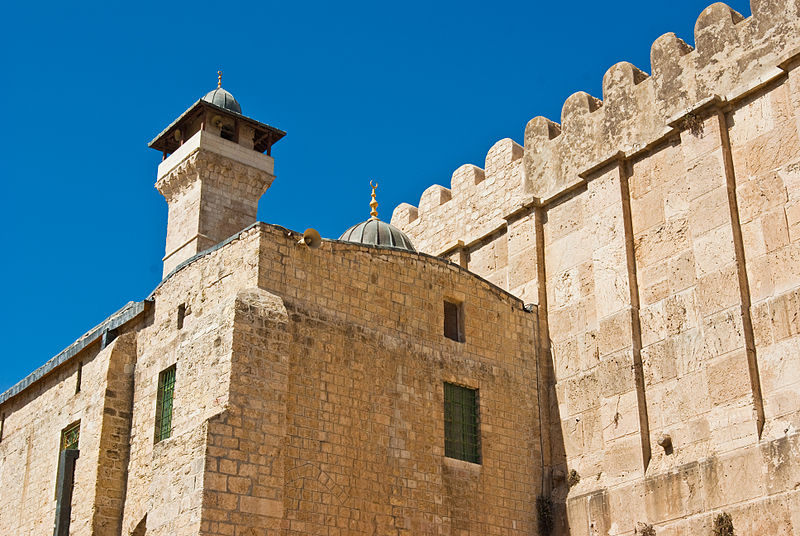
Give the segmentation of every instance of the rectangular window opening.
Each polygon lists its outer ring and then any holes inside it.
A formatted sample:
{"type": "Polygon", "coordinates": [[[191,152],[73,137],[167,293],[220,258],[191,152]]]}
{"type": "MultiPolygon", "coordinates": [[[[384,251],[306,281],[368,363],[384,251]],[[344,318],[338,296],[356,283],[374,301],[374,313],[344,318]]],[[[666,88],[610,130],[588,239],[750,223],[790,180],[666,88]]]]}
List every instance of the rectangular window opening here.
{"type": "Polygon", "coordinates": [[[2,442],[3,438],[4,428],[5,418],[5,414],[1,414],[3,415],[0,415],[0,442],[2,442]]]}
{"type": "Polygon", "coordinates": [[[182,329],[184,325],[184,321],[186,314],[186,307],[185,303],[178,306],[177,317],[177,329],[182,329]]]}
{"type": "Polygon", "coordinates": [[[176,376],[176,364],[164,370],[159,374],[156,411],[155,436],[155,442],[157,443],[171,436],[174,392],[176,376]]]}
{"type": "Polygon", "coordinates": [[[458,342],[464,342],[463,304],[445,300],[444,303],[444,333],[445,337],[458,342]]]}
{"type": "Polygon", "coordinates": [[[62,429],[59,448],[59,459],[56,489],[55,536],[68,536],[70,527],[71,505],[74,485],[75,467],[79,454],[80,420],[62,429]]]}
{"type": "Polygon", "coordinates": [[[444,382],[444,415],[445,437],[445,456],[451,458],[462,460],[477,464],[481,464],[480,447],[478,390],[444,382]]]}
{"type": "Polygon", "coordinates": [[[76,378],[75,394],[76,394],[80,393],[81,389],[82,375],[82,370],[83,364],[82,362],[78,362],[76,378]]]}

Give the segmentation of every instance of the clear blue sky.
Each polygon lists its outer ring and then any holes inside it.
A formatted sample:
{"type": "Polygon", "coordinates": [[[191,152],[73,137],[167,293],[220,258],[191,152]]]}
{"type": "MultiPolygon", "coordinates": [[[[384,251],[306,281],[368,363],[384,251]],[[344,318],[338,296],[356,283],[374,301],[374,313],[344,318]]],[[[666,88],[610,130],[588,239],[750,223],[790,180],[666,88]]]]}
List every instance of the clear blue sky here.
{"type": "MultiPolygon", "coordinates": [[[[540,114],[558,122],[564,99],[582,89],[600,98],[603,73],[613,64],[626,59],[649,73],[649,46],[659,35],[671,31],[693,45],[693,26],[706,1],[533,2],[411,1],[366,2],[162,2],[11,2],[4,7],[0,75],[4,89],[0,168],[3,187],[0,227],[3,293],[0,391],[4,391],[130,300],[143,300],[160,280],[166,228],[166,203],[153,187],[160,154],[145,146],[158,132],[216,84],[216,70],[223,69],[223,86],[237,96],[244,114],[287,131],[288,135],[273,148],[277,178],[260,203],[259,219],[298,230],[315,227],[326,237],[336,238],[347,227],[369,216],[369,179],[379,181],[380,216],[387,221],[400,201],[416,205],[423,190],[433,182],[448,186],[451,172],[463,163],[482,165],[486,152],[496,140],[509,136],[521,144],[526,121],[540,114]]],[[[749,4],[739,0],[729,5],[748,17],[749,4]]]]}

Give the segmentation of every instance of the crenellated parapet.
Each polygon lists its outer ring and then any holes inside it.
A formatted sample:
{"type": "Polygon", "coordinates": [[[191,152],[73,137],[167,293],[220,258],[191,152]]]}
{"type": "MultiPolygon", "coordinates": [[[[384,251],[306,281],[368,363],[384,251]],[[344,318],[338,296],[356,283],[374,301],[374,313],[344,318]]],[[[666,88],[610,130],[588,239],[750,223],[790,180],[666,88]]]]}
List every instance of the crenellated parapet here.
{"type": "Polygon", "coordinates": [[[476,240],[489,233],[503,222],[504,207],[520,202],[524,189],[523,147],[508,137],[495,143],[487,154],[483,168],[470,164],[463,165],[453,172],[449,188],[439,185],[432,185],[423,192],[417,207],[404,203],[395,208],[392,217],[392,224],[401,228],[411,235],[416,246],[424,251],[442,253],[442,248],[436,244],[443,236],[456,237],[462,241],[476,240]]]}
{"type": "Polygon", "coordinates": [[[441,255],[459,243],[468,244],[492,233],[503,223],[503,218],[517,211],[521,205],[543,203],[584,182],[587,174],[614,155],[633,155],[677,132],[687,123],[683,120],[708,99],[723,103],[735,100],[758,84],[774,76],[780,65],[796,54],[800,45],[800,5],[798,1],[751,0],[752,16],[746,18],[723,3],[712,4],[699,14],[694,29],[695,49],[671,33],[664,34],[653,43],[650,54],[651,75],[626,61],[610,66],[603,79],[601,100],[583,92],[572,94],[564,103],[559,123],[539,116],[528,122],[524,136],[524,149],[508,138],[497,142],[487,154],[484,170],[470,165],[459,167],[452,175],[450,189],[433,185],[423,193],[417,208],[407,204],[398,205],[391,222],[408,234],[420,250],[441,255]]]}

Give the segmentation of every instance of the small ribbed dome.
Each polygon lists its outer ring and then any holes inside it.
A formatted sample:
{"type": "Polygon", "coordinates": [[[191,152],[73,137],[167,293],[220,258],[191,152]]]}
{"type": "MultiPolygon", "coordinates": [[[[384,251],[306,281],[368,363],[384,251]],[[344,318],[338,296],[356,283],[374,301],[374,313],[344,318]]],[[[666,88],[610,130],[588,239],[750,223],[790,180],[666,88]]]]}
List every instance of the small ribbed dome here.
{"type": "Polygon", "coordinates": [[[397,228],[376,218],[372,218],[368,220],[355,225],[344,232],[338,239],[343,241],[383,247],[388,247],[416,252],[416,250],[407,236],[397,228]]]}
{"type": "Polygon", "coordinates": [[[215,105],[235,113],[241,114],[241,107],[237,100],[233,96],[232,94],[220,87],[218,87],[205,95],[202,100],[209,102],[215,105]]]}

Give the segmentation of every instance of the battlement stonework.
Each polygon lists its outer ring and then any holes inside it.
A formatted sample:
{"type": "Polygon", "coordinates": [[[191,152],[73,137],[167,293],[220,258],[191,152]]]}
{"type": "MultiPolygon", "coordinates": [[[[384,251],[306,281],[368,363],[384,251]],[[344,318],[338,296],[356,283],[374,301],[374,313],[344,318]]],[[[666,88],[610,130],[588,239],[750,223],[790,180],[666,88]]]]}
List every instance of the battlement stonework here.
{"type": "Polygon", "coordinates": [[[800,3],[754,0],[747,19],[720,2],[705,9],[695,22],[695,50],[671,33],[658,38],[651,48],[651,76],[624,61],[611,67],[603,78],[603,101],[580,91],[565,100],[560,124],[538,116],[526,125],[523,148],[509,139],[498,141],[488,152],[484,169],[466,164],[454,172],[449,189],[436,185],[425,190],[417,207],[402,203],[391,218],[421,250],[450,259],[539,307],[541,367],[550,374],[548,442],[553,501],[566,504],[560,530],[576,534],[631,534],[638,523],[655,525],[658,534],[709,534],[714,512],[732,513],[737,534],[800,533],[797,454],[800,419],[800,301],[800,70],[800,3]]]}

